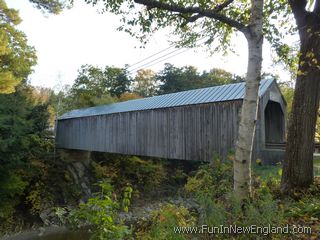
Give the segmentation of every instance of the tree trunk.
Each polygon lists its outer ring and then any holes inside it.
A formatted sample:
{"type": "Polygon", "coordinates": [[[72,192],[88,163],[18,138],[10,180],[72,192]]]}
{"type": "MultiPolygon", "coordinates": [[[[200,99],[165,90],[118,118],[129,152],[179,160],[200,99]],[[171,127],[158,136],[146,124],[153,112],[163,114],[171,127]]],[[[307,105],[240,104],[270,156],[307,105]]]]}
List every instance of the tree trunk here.
{"type": "Polygon", "coordinates": [[[289,120],[288,132],[285,159],[283,165],[283,172],[281,184],[281,188],[284,193],[288,193],[295,188],[308,188],[313,182],[313,158],[315,131],[317,118],[317,114],[319,107],[320,85],[320,40],[319,31],[320,29],[318,21],[313,21],[304,26],[299,32],[301,45],[300,50],[299,66],[293,100],[292,111],[289,120]]]}
{"type": "Polygon", "coordinates": [[[251,0],[252,7],[251,10],[251,21],[248,30],[245,34],[248,44],[248,64],[246,80],[245,95],[241,111],[241,117],[238,136],[238,140],[236,145],[236,149],[234,165],[234,194],[240,199],[244,199],[251,196],[251,162],[257,116],[258,102],[258,94],[261,77],[262,53],[263,36],[262,33],[263,0],[251,0]]]}

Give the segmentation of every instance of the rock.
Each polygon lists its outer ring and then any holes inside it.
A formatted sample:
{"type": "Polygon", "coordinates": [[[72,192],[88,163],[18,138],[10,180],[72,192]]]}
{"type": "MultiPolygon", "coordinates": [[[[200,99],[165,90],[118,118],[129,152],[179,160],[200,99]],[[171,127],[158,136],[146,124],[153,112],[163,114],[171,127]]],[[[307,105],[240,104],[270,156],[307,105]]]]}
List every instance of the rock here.
{"type": "Polygon", "coordinates": [[[37,230],[39,231],[38,235],[39,237],[44,235],[45,231],[45,228],[43,227],[41,227],[37,230]]]}
{"type": "Polygon", "coordinates": [[[46,209],[41,212],[40,212],[39,216],[41,219],[45,227],[46,226],[57,226],[61,225],[61,222],[55,211],[55,208],[53,207],[51,207],[46,209]]]}

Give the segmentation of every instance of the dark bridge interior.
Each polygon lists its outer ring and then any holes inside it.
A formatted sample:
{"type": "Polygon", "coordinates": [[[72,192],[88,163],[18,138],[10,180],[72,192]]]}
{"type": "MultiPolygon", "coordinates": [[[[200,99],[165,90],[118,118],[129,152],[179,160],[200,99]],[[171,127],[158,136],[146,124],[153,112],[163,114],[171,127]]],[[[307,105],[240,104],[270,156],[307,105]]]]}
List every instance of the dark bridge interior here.
{"type": "Polygon", "coordinates": [[[266,144],[271,143],[281,143],[285,142],[285,123],[284,114],[279,103],[273,101],[269,101],[265,109],[265,140],[266,144]]]}

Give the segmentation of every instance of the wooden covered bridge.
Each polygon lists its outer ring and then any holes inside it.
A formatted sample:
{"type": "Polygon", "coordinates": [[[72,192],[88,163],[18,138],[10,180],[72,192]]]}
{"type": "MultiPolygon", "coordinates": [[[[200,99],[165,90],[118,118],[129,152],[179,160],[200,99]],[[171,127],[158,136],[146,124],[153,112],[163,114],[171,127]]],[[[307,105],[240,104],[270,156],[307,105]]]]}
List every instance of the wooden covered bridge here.
{"type": "MultiPolygon", "coordinates": [[[[217,154],[224,158],[229,152],[234,150],[237,137],[240,113],[245,89],[245,83],[237,83],[225,85],[186,91],[107,105],[75,110],[66,113],[58,118],[57,125],[56,143],[58,148],[79,150],[105,152],[174,159],[209,161],[217,154]]],[[[268,144],[284,143],[285,137],[285,127],[286,104],[275,79],[262,80],[259,91],[260,98],[254,149],[254,158],[260,158],[268,163],[282,160],[283,150],[267,148],[268,144]]]]}

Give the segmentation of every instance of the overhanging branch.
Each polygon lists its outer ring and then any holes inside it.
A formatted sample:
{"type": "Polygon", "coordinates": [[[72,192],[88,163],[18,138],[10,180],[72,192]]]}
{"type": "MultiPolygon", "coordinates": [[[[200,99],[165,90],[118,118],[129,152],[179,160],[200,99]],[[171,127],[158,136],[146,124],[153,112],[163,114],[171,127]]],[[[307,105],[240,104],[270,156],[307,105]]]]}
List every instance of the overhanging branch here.
{"type": "Polygon", "coordinates": [[[149,9],[156,8],[173,12],[175,12],[183,14],[197,14],[192,18],[196,20],[201,17],[206,17],[214,19],[233,27],[242,32],[246,32],[246,26],[243,24],[220,13],[219,14],[220,11],[231,3],[232,3],[232,0],[228,0],[222,4],[218,5],[215,9],[203,9],[199,7],[186,7],[180,6],[176,4],[170,4],[153,0],[135,0],[133,1],[137,3],[145,6],[149,8],[149,9]],[[220,10],[216,8],[221,8],[220,10]]]}

